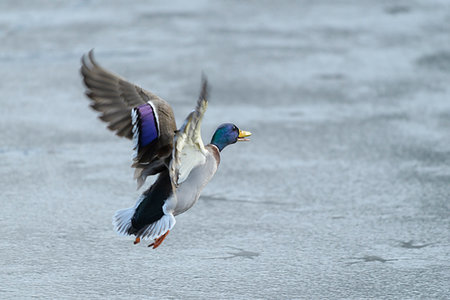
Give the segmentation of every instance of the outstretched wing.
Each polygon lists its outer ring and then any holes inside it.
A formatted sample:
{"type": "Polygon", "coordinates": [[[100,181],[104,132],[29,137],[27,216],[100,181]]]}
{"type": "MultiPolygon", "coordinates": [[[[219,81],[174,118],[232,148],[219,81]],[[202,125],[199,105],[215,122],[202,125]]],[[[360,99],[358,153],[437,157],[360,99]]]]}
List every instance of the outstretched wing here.
{"type": "Polygon", "coordinates": [[[176,126],[174,115],[172,109],[169,104],[157,96],[104,69],[95,62],[93,55],[93,49],[88,54],[83,56],[81,71],[86,88],[86,94],[91,100],[91,107],[100,113],[99,118],[108,124],[108,128],[113,131],[119,136],[133,139],[135,152],[132,166],[136,168],[135,177],[138,181],[138,186],[142,185],[148,175],[153,175],[162,171],[166,166],[166,159],[171,156],[174,133],[176,126]]]}
{"type": "Polygon", "coordinates": [[[109,72],[98,65],[95,61],[93,55],[93,49],[87,54],[82,57],[82,62],[81,73],[87,89],[86,94],[92,101],[90,106],[95,110],[101,113],[99,118],[108,123],[108,128],[113,131],[119,136],[123,136],[132,139],[131,109],[137,106],[158,98],[156,95],[152,94],[116,75],[109,72]]]}
{"type": "Polygon", "coordinates": [[[174,145],[170,167],[170,173],[173,184],[177,186],[185,181],[191,171],[197,166],[205,163],[207,151],[204,146],[201,136],[201,122],[204,114],[207,108],[208,102],[207,100],[208,88],[206,77],[202,77],[202,88],[195,110],[190,113],[185,120],[185,122],[176,134],[174,140],[174,145]]]}

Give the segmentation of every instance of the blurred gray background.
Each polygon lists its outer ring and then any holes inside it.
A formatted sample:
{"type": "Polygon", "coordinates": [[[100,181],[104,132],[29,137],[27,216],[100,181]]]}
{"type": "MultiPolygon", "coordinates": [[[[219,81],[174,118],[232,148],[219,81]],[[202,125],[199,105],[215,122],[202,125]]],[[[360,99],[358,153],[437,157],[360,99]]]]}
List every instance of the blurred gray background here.
{"type": "Polygon", "coordinates": [[[445,0],[371,1],[115,1],[29,1],[1,0],[0,5],[0,142],[0,298],[104,298],[202,299],[449,298],[450,275],[450,2],[445,0]],[[133,205],[139,195],[130,169],[132,142],[114,136],[88,107],[79,73],[81,55],[93,48],[100,65],[161,96],[172,104],[179,125],[193,107],[199,93],[201,72],[207,73],[211,86],[210,103],[203,125],[204,142],[208,142],[216,126],[227,121],[253,132],[252,141],[225,148],[219,171],[192,209],[177,218],[177,225],[159,249],[151,250],[144,245],[134,246],[131,238],[118,237],[112,230],[111,219],[116,210],[133,205]]]}

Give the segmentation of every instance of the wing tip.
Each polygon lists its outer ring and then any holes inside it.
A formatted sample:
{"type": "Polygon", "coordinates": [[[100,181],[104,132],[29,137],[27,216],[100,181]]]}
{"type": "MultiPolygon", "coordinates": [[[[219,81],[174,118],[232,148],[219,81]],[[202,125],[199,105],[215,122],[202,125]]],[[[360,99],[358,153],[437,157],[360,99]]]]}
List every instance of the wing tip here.
{"type": "Polygon", "coordinates": [[[208,101],[209,91],[210,87],[209,89],[208,80],[206,75],[202,70],[201,77],[201,82],[202,82],[200,95],[199,98],[200,101],[208,101]]]}
{"type": "Polygon", "coordinates": [[[94,56],[94,52],[95,48],[92,48],[89,52],[82,55],[81,59],[81,63],[82,65],[80,70],[83,77],[86,77],[87,73],[92,70],[93,67],[98,67],[98,65],[95,60],[94,56]]]}
{"type": "Polygon", "coordinates": [[[88,51],[88,53],[83,54],[81,58],[81,61],[82,65],[88,66],[87,65],[87,60],[90,61],[94,58],[93,57],[94,48],[92,48],[92,49],[88,51]]]}

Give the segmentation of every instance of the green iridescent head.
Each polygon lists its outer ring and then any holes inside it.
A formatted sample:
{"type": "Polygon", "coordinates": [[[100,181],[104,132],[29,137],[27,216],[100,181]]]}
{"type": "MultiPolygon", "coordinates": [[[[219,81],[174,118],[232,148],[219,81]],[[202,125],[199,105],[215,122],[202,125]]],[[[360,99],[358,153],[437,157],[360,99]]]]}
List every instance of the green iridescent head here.
{"type": "Polygon", "coordinates": [[[252,134],[249,132],[240,130],[238,127],[230,123],[226,123],[219,126],[216,130],[211,140],[211,144],[213,144],[218,147],[219,151],[221,151],[228,145],[236,143],[238,141],[248,141],[247,137],[252,134]]]}

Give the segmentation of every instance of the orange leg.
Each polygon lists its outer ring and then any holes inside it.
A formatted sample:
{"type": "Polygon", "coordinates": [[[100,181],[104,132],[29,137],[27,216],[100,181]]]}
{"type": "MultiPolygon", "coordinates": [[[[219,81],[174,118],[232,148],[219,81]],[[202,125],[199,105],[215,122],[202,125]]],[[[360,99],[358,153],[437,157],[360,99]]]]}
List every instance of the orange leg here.
{"type": "Polygon", "coordinates": [[[155,249],[159,246],[160,246],[163,241],[169,233],[170,231],[169,229],[165,234],[155,240],[156,241],[148,246],[149,247],[153,246],[153,249],[155,249]]]}
{"type": "Polygon", "coordinates": [[[134,242],[135,245],[139,243],[140,243],[140,237],[136,237],[135,241],[134,242]]]}

